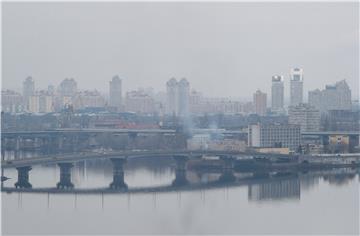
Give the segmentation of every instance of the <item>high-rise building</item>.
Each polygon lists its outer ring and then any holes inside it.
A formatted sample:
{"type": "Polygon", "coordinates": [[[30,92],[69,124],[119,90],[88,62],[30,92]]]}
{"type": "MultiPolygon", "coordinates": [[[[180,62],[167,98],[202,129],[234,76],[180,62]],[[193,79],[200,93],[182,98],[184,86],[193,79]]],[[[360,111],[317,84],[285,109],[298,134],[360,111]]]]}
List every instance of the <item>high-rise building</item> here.
{"type": "Polygon", "coordinates": [[[61,109],[72,104],[75,96],[77,92],[77,85],[76,81],[72,78],[71,79],[67,78],[60,83],[60,84],[57,89],[58,90],[58,94],[59,96],[55,99],[57,100],[56,105],[56,110],[61,109]]]}
{"type": "Polygon", "coordinates": [[[167,98],[166,113],[170,115],[183,116],[187,116],[189,113],[189,107],[190,87],[189,82],[184,78],[182,78],[178,83],[175,78],[171,78],[166,84],[167,90],[167,98]]]}
{"type": "Polygon", "coordinates": [[[54,111],[54,96],[46,91],[38,91],[33,95],[29,97],[29,112],[36,113],[49,113],[54,111]]]}
{"type": "Polygon", "coordinates": [[[72,97],[76,94],[77,90],[77,85],[76,81],[72,78],[71,79],[67,78],[66,77],[60,84],[58,89],[61,96],[64,97],[72,97]]]}
{"type": "Polygon", "coordinates": [[[29,101],[28,110],[30,113],[39,113],[39,95],[33,95],[29,97],[29,101]]]}
{"type": "Polygon", "coordinates": [[[309,91],[308,94],[308,103],[316,108],[320,110],[323,110],[322,105],[322,91],[318,90],[320,89],[316,89],[312,91],[309,91]]]}
{"type": "Polygon", "coordinates": [[[276,113],[283,113],[284,109],[284,83],[283,76],[277,75],[276,75],[272,77],[272,81],[271,96],[272,100],[271,101],[271,110],[276,113]]]}
{"type": "Polygon", "coordinates": [[[341,80],[333,85],[326,85],[325,89],[320,91],[319,89],[314,90],[309,92],[309,103],[319,109],[322,113],[327,112],[331,110],[352,110],[351,95],[351,91],[348,85],[345,80],[341,80]]]}
{"type": "Polygon", "coordinates": [[[117,75],[112,78],[112,81],[109,82],[109,96],[110,94],[109,101],[109,105],[116,108],[116,110],[120,111],[122,106],[122,81],[119,77],[118,75],[117,75]]]}
{"type": "Polygon", "coordinates": [[[301,136],[300,131],[300,125],[282,124],[257,124],[255,125],[250,125],[248,132],[248,145],[251,147],[279,147],[277,148],[283,147],[288,148],[291,150],[296,150],[300,145],[300,140],[301,136]]]}
{"type": "Polygon", "coordinates": [[[50,94],[54,95],[55,93],[55,87],[52,85],[48,85],[47,92],[50,94]]]}
{"type": "Polygon", "coordinates": [[[29,97],[33,95],[34,95],[35,91],[35,83],[31,76],[28,76],[23,83],[23,99],[25,109],[29,109],[29,97]]]}
{"type": "Polygon", "coordinates": [[[290,74],[290,105],[293,106],[303,103],[303,69],[297,68],[292,68],[290,74]]]}
{"type": "Polygon", "coordinates": [[[24,108],[23,98],[21,94],[11,90],[4,90],[6,91],[1,91],[1,110],[5,112],[14,113],[21,112],[25,109],[24,108]]]}
{"type": "Polygon", "coordinates": [[[39,97],[39,112],[42,113],[49,113],[54,111],[53,102],[54,104],[54,99],[53,95],[46,92],[43,92],[39,97]]]}
{"type": "Polygon", "coordinates": [[[73,105],[75,109],[94,108],[104,107],[105,105],[105,100],[103,96],[96,90],[92,91],[86,91],[78,92],[74,97],[73,101],[73,105]]]}
{"type": "Polygon", "coordinates": [[[255,113],[262,116],[266,114],[267,104],[267,94],[262,92],[259,90],[258,90],[254,93],[253,97],[253,101],[255,109],[255,113]]]}
{"type": "Polygon", "coordinates": [[[301,132],[306,132],[319,131],[320,129],[320,111],[313,106],[306,104],[301,103],[295,106],[290,106],[289,109],[289,124],[290,124],[300,125],[301,132]]]}
{"type": "Polygon", "coordinates": [[[167,90],[166,89],[167,93],[166,109],[166,113],[170,115],[178,115],[178,83],[176,79],[175,78],[171,78],[166,84],[167,90]]]}
{"type": "Polygon", "coordinates": [[[136,91],[126,92],[125,103],[125,110],[129,112],[143,113],[146,114],[155,113],[156,111],[156,104],[154,98],[147,92],[143,90],[140,90],[136,91]]]}
{"type": "Polygon", "coordinates": [[[195,90],[192,90],[189,95],[189,109],[191,113],[196,113],[200,112],[203,101],[203,97],[201,93],[195,90]]]}
{"type": "Polygon", "coordinates": [[[183,78],[179,81],[178,86],[178,115],[183,117],[189,115],[189,102],[190,86],[188,81],[184,78],[183,78]]]}

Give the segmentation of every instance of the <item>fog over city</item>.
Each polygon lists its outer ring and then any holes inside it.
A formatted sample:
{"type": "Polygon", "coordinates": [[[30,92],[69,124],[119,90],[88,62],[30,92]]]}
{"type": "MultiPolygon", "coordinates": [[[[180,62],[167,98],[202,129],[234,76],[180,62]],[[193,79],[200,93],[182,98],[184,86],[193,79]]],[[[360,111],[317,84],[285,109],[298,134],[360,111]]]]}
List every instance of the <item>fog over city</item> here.
{"type": "Polygon", "coordinates": [[[311,90],[345,79],[351,88],[353,99],[357,99],[359,83],[359,12],[358,3],[227,3],[127,3],[114,2],[110,3],[3,3],[2,17],[3,35],[2,39],[3,57],[2,88],[22,91],[22,83],[27,76],[32,76],[36,82],[36,89],[46,89],[49,84],[56,86],[65,78],[73,78],[77,81],[79,89],[96,89],[108,95],[108,83],[114,75],[118,74],[123,81],[123,91],[131,90],[141,87],[152,87],[157,91],[165,91],[165,83],[172,77],[180,78],[185,77],[190,82],[191,86],[208,96],[219,97],[236,97],[250,99],[257,88],[270,94],[271,77],[278,74],[283,75],[285,80],[285,99],[289,98],[289,76],[291,67],[299,67],[304,69],[304,97],[311,90]]]}
{"type": "Polygon", "coordinates": [[[2,4],[2,57],[1,114],[1,235],[251,235],[359,235],[360,151],[359,46],[359,2],[271,2],[267,3],[233,2],[90,2],[22,2],[2,4]]]}

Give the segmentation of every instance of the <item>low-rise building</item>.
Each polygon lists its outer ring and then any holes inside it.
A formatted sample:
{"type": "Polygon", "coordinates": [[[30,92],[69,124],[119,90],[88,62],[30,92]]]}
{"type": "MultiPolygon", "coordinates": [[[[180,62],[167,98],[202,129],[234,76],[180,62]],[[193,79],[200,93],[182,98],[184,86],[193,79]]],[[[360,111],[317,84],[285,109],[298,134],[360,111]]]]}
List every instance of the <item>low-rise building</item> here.
{"type": "Polygon", "coordinates": [[[246,149],[246,145],[245,141],[241,140],[233,139],[221,139],[223,138],[217,139],[213,139],[210,134],[197,134],[192,137],[192,138],[187,140],[187,148],[190,150],[203,150],[224,151],[245,151],[246,149]]]}
{"type": "Polygon", "coordinates": [[[278,147],[276,148],[286,147],[293,151],[296,151],[300,145],[301,136],[300,131],[300,125],[284,124],[256,124],[254,125],[250,125],[248,131],[248,146],[251,147],[278,147]]]}
{"type": "Polygon", "coordinates": [[[332,153],[347,153],[349,150],[350,139],[348,135],[331,135],[329,136],[329,140],[328,151],[330,151],[332,153]]]}
{"type": "Polygon", "coordinates": [[[261,148],[254,148],[255,151],[261,153],[265,153],[280,154],[284,154],[288,155],[290,152],[289,148],[281,148],[283,147],[279,148],[275,147],[271,148],[263,148],[259,147],[261,148]]]}

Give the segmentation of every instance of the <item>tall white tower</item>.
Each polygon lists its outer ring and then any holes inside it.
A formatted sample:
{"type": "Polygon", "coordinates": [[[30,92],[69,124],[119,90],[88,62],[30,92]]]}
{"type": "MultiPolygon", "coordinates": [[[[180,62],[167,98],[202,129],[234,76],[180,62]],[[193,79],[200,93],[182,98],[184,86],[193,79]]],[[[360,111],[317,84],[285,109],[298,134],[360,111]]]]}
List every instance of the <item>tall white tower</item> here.
{"type": "Polygon", "coordinates": [[[290,74],[290,105],[293,106],[303,103],[303,69],[297,68],[292,68],[290,74]]]}

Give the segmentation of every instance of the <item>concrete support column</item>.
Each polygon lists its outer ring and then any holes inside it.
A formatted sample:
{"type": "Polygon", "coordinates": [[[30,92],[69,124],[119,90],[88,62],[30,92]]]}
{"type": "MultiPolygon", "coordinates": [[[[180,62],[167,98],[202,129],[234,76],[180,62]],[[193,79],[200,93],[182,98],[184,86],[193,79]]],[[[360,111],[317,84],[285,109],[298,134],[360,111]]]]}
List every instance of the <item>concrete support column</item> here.
{"type": "Polygon", "coordinates": [[[176,187],[181,186],[187,185],[189,183],[186,177],[186,164],[189,158],[188,156],[182,155],[177,155],[173,156],[174,159],[176,164],[175,173],[175,178],[172,183],[172,186],[176,187]]]}
{"type": "Polygon", "coordinates": [[[137,147],[137,141],[138,133],[134,132],[130,132],[128,133],[129,143],[130,149],[136,149],[137,147]]]}
{"type": "Polygon", "coordinates": [[[4,161],[5,159],[5,146],[2,146],[1,149],[1,160],[4,161]]]}
{"type": "Polygon", "coordinates": [[[40,142],[38,137],[36,137],[32,140],[34,140],[33,143],[33,147],[36,148],[40,147],[40,142]]]}
{"type": "Polygon", "coordinates": [[[3,137],[1,139],[1,156],[2,160],[5,160],[5,150],[7,147],[7,138],[3,137]]]}
{"type": "Polygon", "coordinates": [[[111,158],[111,161],[113,165],[113,182],[109,185],[110,189],[127,189],[128,187],[124,180],[124,172],[123,167],[126,162],[126,158],[111,158]]]}
{"type": "Polygon", "coordinates": [[[97,146],[96,135],[90,135],[88,138],[88,143],[87,148],[92,148],[97,146]]]}
{"type": "Polygon", "coordinates": [[[70,147],[72,152],[76,152],[79,148],[79,138],[75,133],[74,135],[70,136],[71,145],[70,147]]]}
{"type": "Polygon", "coordinates": [[[18,180],[15,184],[15,187],[18,188],[32,188],[32,186],[29,182],[29,171],[32,169],[31,166],[26,166],[22,167],[18,167],[16,168],[18,172],[18,180]]]}
{"type": "Polygon", "coordinates": [[[71,181],[71,169],[73,166],[73,164],[71,163],[58,163],[58,165],[60,169],[60,181],[58,182],[56,187],[59,189],[65,189],[67,188],[71,189],[75,186],[74,185],[71,181]]]}
{"type": "Polygon", "coordinates": [[[20,151],[16,150],[14,152],[14,158],[15,160],[20,159],[20,151]]]}
{"type": "Polygon", "coordinates": [[[218,181],[221,182],[232,182],[236,180],[236,178],[234,175],[234,157],[230,156],[220,156],[220,158],[223,162],[222,173],[218,181]]]}
{"type": "Polygon", "coordinates": [[[51,150],[52,144],[52,138],[50,135],[48,138],[47,136],[46,143],[46,150],[47,154],[50,154],[52,149],[51,150]]]}
{"type": "Polygon", "coordinates": [[[16,137],[16,141],[15,148],[16,151],[19,151],[21,147],[22,139],[21,137],[16,137]]]}
{"type": "Polygon", "coordinates": [[[63,148],[63,136],[59,135],[61,136],[57,137],[58,150],[61,151],[63,148]]]}

